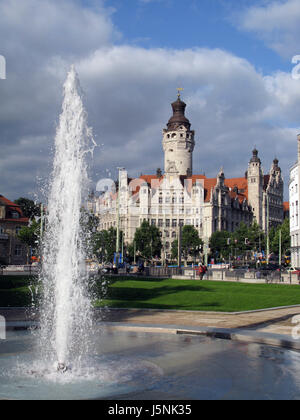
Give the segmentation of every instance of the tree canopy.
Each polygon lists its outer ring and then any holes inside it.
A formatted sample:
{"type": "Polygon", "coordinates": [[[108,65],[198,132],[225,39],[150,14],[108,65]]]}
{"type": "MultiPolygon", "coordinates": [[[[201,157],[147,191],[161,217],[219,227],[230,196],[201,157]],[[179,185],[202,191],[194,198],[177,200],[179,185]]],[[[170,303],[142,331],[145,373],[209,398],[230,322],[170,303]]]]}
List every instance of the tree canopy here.
{"type": "MultiPolygon", "coordinates": [[[[198,255],[203,245],[203,241],[199,236],[197,229],[193,226],[187,225],[182,228],[181,244],[182,254],[185,260],[187,260],[189,256],[196,257],[194,256],[198,255]]],[[[172,258],[178,258],[178,238],[172,243],[172,258]]]]}
{"type": "Polygon", "coordinates": [[[140,228],[137,229],[135,233],[134,241],[136,245],[136,250],[142,258],[149,260],[156,257],[160,257],[162,248],[162,243],[160,234],[160,230],[156,226],[150,225],[148,221],[143,221],[140,228]]]}
{"type": "Polygon", "coordinates": [[[37,204],[33,201],[29,199],[22,197],[18,198],[20,199],[14,200],[15,204],[19,205],[25,217],[32,219],[36,216],[39,217],[41,216],[41,208],[40,210],[41,205],[37,204]]]}

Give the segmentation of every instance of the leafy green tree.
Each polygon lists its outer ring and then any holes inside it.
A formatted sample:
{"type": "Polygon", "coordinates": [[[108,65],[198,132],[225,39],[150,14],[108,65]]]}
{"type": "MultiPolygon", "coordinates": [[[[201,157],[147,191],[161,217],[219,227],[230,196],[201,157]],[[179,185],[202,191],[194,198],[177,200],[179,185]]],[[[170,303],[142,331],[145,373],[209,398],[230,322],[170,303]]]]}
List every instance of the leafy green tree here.
{"type": "Polygon", "coordinates": [[[40,210],[41,205],[39,204],[33,203],[35,202],[31,200],[23,197],[21,197],[13,202],[16,202],[14,203],[20,206],[24,216],[28,218],[33,219],[35,216],[40,217],[41,215],[41,208],[40,210]]]}
{"type": "Polygon", "coordinates": [[[134,241],[136,245],[136,250],[141,256],[143,259],[150,260],[154,257],[161,255],[162,245],[160,233],[160,230],[155,226],[150,225],[148,221],[143,221],[140,228],[137,229],[135,234],[134,241]]]}
{"type": "MultiPolygon", "coordinates": [[[[190,225],[187,225],[182,228],[181,247],[183,256],[186,264],[189,256],[194,258],[198,255],[201,250],[203,243],[202,239],[199,237],[199,233],[195,227],[190,225]]],[[[172,243],[172,258],[178,258],[178,238],[172,243]]]]}
{"type": "Polygon", "coordinates": [[[218,231],[213,233],[210,239],[210,246],[211,252],[214,257],[218,259],[220,256],[221,260],[223,258],[227,259],[231,253],[232,247],[232,237],[230,233],[226,231],[218,231]]]}
{"type": "Polygon", "coordinates": [[[18,237],[21,242],[34,249],[38,248],[38,244],[40,239],[40,223],[34,220],[33,220],[29,226],[25,226],[21,228],[18,234],[18,237]]]}
{"type": "Polygon", "coordinates": [[[244,255],[248,252],[253,251],[260,251],[265,249],[265,236],[264,232],[260,229],[259,225],[255,221],[249,228],[245,223],[241,223],[238,229],[233,233],[232,237],[234,244],[234,246],[239,255],[244,255]]]}
{"type": "Polygon", "coordinates": [[[40,223],[33,219],[30,224],[29,226],[25,226],[21,228],[17,236],[20,241],[26,245],[27,245],[27,263],[29,263],[29,253],[30,247],[34,255],[37,251],[39,246],[40,240],[40,230],[41,228],[40,223]]]}
{"type": "Polygon", "coordinates": [[[289,250],[291,246],[290,229],[289,219],[287,217],[282,224],[275,229],[273,237],[272,238],[270,234],[270,247],[273,253],[277,255],[279,255],[280,231],[281,231],[281,249],[282,255],[286,254],[288,250],[289,250]]]}
{"type": "Polygon", "coordinates": [[[100,231],[94,233],[92,237],[92,246],[93,254],[97,257],[99,261],[104,262],[113,262],[114,256],[116,249],[117,230],[112,227],[108,230],[104,230],[100,231]]]}
{"type": "Polygon", "coordinates": [[[259,252],[265,249],[265,237],[264,233],[256,222],[249,227],[245,223],[241,223],[238,229],[232,233],[225,231],[219,231],[214,233],[210,239],[210,247],[212,256],[218,260],[227,259],[231,256],[244,256],[253,252],[259,252]]]}

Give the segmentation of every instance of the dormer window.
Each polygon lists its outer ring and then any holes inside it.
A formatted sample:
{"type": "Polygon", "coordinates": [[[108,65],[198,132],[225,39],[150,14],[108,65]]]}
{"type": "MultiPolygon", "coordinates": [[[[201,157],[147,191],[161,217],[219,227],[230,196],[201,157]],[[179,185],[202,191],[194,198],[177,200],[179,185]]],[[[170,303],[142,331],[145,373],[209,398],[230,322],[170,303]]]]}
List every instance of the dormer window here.
{"type": "Polygon", "coordinates": [[[11,217],[14,219],[19,219],[20,216],[18,212],[13,211],[11,214],[11,217]]]}

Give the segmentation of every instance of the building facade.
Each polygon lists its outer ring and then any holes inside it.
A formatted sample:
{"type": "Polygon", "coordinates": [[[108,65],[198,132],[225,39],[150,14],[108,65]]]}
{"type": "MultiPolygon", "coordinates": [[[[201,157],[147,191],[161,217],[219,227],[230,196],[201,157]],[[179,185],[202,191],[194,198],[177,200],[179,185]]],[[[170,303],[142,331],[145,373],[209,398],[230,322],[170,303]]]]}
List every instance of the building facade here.
{"type": "Polygon", "coordinates": [[[172,104],[173,114],[163,130],[164,171],[158,170],[155,175],[143,175],[136,179],[130,179],[126,170],[120,170],[119,188],[118,192],[110,189],[89,203],[89,207],[100,217],[100,229],[104,230],[117,226],[117,220],[121,221],[119,227],[125,233],[125,240],[128,244],[133,242],[135,232],[144,220],[159,227],[163,240],[165,254],[169,258],[173,240],[177,239],[179,226],[188,225],[194,226],[206,243],[214,232],[223,230],[234,232],[242,222],[249,226],[255,219],[262,229],[266,230],[268,218],[270,226],[282,223],[283,219],[283,181],[277,159],[275,159],[268,175],[264,175],[257,149],[253,151],[245,177],[227,179],[222,168],[215,178],[208,178],[204,175],[193,174],[193,153],[195,145],[195,133],[191,128],[191,124],[185,115],[186,104],[182,101],[179,94],[177,101],[172,104]]]}
{"type": "Polygon", "coordinates": [[[19,206],[0,195],[0,263],[7,265],[24,265],[27,261],[27,248],[18,238],[18,233],[21,228],[28,225],[29,219],[24,217],[19,206]]]}

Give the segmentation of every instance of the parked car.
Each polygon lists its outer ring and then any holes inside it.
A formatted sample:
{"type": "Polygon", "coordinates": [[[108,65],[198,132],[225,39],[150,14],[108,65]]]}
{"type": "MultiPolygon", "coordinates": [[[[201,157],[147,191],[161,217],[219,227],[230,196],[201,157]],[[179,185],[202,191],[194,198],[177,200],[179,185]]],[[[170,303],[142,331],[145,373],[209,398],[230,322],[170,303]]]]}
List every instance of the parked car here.
{"type": "Polygon", "coordinates": [[[293,267],[288,267],[286,270],[287,272],[293,274],[298,274],[299,276],[300,272],[300,269],[293,267]]]}

